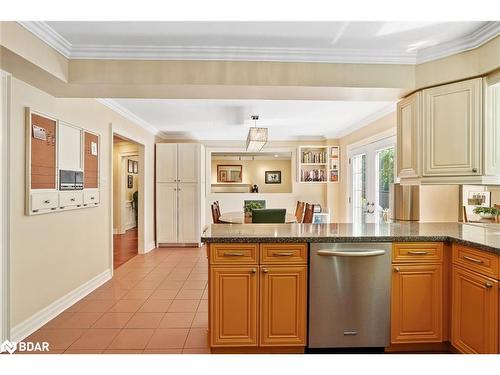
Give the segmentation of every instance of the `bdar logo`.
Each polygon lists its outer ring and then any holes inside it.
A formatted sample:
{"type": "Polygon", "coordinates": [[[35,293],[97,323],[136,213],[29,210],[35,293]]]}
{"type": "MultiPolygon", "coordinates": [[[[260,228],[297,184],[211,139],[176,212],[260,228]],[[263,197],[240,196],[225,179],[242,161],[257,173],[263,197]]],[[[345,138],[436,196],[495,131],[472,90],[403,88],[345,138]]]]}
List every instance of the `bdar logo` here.
{"type": "Polygon", "coordinates": [[[5,340],[0,346],[0,353],[8,352],[11,354],[12,354],[16,351],[17,347],[17,343],[8,341],[9,340],[5,340]]]}

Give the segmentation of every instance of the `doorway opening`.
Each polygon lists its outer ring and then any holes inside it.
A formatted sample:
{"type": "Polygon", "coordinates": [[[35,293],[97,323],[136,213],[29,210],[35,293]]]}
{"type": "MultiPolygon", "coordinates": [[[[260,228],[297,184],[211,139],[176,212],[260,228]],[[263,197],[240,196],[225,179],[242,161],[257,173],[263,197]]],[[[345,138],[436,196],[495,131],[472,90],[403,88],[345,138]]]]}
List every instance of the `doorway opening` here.
{"type": "Polygon", "coordinates": [[[350,198],[352,223],[357,223],[372,222],[376,223],[382,220],[384,211],[389,210],[390,198],[389,193],[390,185],[395,181],[395,137],[390,137],[353,149],[349,156],[350,161],[351,189],[350,198]]]}
{"type": "Polygon", "coordinates": [[[139,186],[140,182],[139,173],[139,144],[115,134],[113,136],[113,268],[115,269],[129,260],[138,254],[138,250],[139,206],[143,200],[139,195],[139,186]]]}

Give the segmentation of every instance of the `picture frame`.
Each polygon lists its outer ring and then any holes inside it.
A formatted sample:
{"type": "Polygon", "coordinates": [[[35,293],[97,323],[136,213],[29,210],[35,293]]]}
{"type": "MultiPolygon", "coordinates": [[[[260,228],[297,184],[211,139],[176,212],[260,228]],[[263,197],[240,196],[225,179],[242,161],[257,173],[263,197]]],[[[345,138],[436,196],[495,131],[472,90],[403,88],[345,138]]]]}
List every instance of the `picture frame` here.
{"type": "Polygon", "coordinates": [[[281,171],[265,171],[265,184],[281,184],[281,171]]]}
{"type": "Polygon", "coordinates": [[[133,167],[134,161],[130,159],[128,159],[127,169],[128,173],[133,173],[134,165],[133,167]]]}
{"type": "Polygon", "coordinates": [[[128,189],[133,189],[133,175],[128,174],[130,175],[127,176],[127,185],[128,189]]]}
{"type": "Polygon", "coordinates": [[[134,174],[138,174],[138,161],[133,161],[133,172],[134,174]]]}
{"type": "Polygon", "coordinates": [[[242,183],[242,173],[243,165],[217,165],[217,183],[242,183]]]}
{"type": "Polygon", "coordinates": [[[315,224],[328,224],[329,222],[329,213],[323,213],[319,212],[321,213],[314,213],[312,223],[315,224]]]}

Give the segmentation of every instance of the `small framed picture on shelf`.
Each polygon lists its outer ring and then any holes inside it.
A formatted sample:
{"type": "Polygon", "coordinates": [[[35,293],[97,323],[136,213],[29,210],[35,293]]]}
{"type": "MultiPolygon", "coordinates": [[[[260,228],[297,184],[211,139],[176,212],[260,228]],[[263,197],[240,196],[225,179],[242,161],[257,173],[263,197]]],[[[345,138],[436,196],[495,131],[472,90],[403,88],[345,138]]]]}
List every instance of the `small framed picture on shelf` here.
{"type": "Polygon", "coordinates": [[[315,224],[327,224],[329,221],[329,213],[314,213],[313,215],[313,219],[312,223],[315,224]]]}
{"type": "Polygon", "coordinates": [[[281,171],[265,171],[265,184],[281,184],[281,171]]]}
{"type": "Polygon", "coordinates": [[[127,167],[128,173],[133,173],[134,167],[134,161],[130,159],[128,159],[128,169],[127,167]]]}
{"type": "Polygon", "coordinates": [[[339,178],[338,174],[338,170],[331,170],[330,173],[330,182],[338,182],[339,178]]]}
{"type": "Polygon", "coordinates": [[[138,161],[134,161],[133,164],[133,172],[134,174],[138,174],[138,161]]]}
{"type": "Polygon", "coordinates": [[[128,175],[127,178],[127,185],[128,189],[132,189],[133,187],[133,175],[128,175]]]}

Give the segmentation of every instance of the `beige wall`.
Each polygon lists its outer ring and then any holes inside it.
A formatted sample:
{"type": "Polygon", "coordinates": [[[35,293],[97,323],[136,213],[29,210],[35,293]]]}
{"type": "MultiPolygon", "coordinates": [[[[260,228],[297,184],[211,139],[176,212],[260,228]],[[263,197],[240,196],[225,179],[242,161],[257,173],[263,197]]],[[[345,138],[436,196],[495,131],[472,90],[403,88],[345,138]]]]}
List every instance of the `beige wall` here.
{"type": "Polygon", "coordinates": [[[242,183],[251,185],[256,184],[259,189],[259,193],[291,193],[292,191],[291,160],[250,160],[236,161],[212,159],[211,167],[211,184],[217,184],[217,165],[242,165],[242,183]],[[281,171],[281,184],[265,184],[265,171],[281,171]]]}
{"type": "Polygon", "coordinates": [[[457,222],[459,215],[459,185],[422,185],[420,188],[420,222],[457,222]]]}
{"type": "Polygon", "coordinates": [[[11,144],[10,165],[11,169],[10,190],[11,214],[10,220],[11,236],[10,272],[11,298],[11,325],[15,326],[29,318],[58,299],[105,271],[112,269],[111,254],[111,161],[112,143],[110,125],[116,130],[131,139],[136,139],[144,145],[143,169],[146,163],[145,178],[146,201],[143,214],[144,218],[144,243],[154,243],[153,220],[153,173],[154,157],[153,148],[154,136],[92,99],[57,99],[13,77],[11,88],[12,99],[10,132],[11,144]],[[25,107],[30,107],[36,110],[81,126],[100,134],[100,205],[96,207],[34,216],[24,216],[25,192],[25,107]]]}

